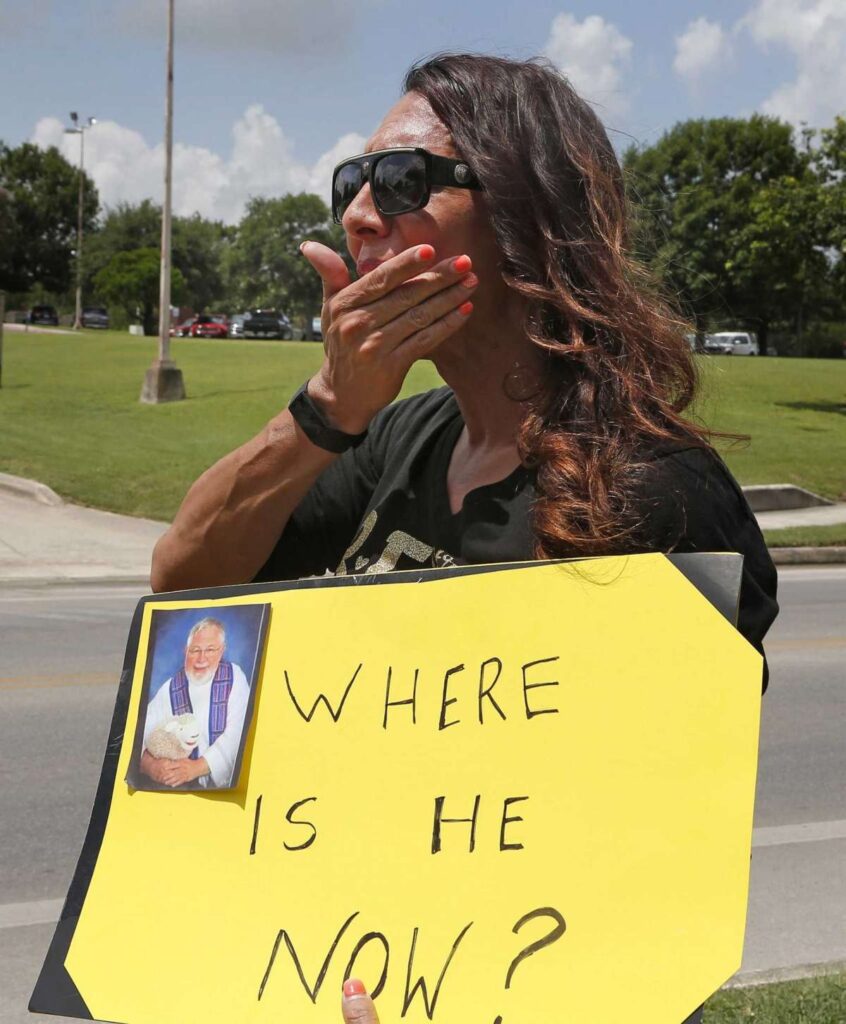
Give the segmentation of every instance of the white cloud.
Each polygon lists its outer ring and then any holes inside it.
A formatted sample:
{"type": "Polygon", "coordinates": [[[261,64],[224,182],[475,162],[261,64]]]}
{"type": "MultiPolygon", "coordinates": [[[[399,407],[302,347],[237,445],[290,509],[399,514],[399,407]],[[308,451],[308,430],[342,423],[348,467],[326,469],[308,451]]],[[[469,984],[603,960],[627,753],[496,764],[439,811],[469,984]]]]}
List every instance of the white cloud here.
{"type": "MultiPolygon", "coordinates": [[[[176,215],[189,215],[198,212],[205,217],[232,223],[239,221],[249,197],[282,195],[287,192],[314,191],[328,201],[331,169],[337,161],[364,149],[365,137],[354,133],[346,134],[312,166],[297,159],[278,121],[258,104],[250,106],[232,127],[232,153],[226,158],[208,149],[174,142],[173,154],[173,208],[176,215]]],[[[163,192],[164,144],[149,145],[140,133],[112,121],[102,121],[85,133],[85,168],[97,185],[102,204],[110,207],[122,201],[136,203],[148,197],[160,203],[163,192]]],[[[31,141],[42,147],[56,145],[75,166],[79,159],[79,136],[65,134],[63,122],[48,116],[36,124],[31,141]]]]}
{"type": "MultiPolygon", "coordinates": [[[[175,36],[179,45],[208,50],[233,50],[268,53],[326,56],[327,51],[339,52],[361,14],[361,6],[373,0],[360,0],[355,5],[347,0],[178,0],[175,9],[175,36]]],[[[131,33],[164,39],[166,28],[166,4],[161,0],[120,0],[113,10],[119,27],[131,33]]]]}
{"type": "Polygon", "coordinates": [[[775,47],[792,51],[796,62],[796,77],[779,86],[761,105],[762,111],[796,123],[807,121],[813,125],[827,124],[846,107],[846,3],[842,0],[757,0],[749,12],[738,24],[738,28],[747,30],[755,41],[766,50],[775,47]]]}
{"type": "Polygon", "coordinates": [[[623,73],[630,61],[632,42],[615,26],[597,15],[591,15],[580,22],[571,14],[561,13],[553,20],[544,52],[567,76],[575,88],[585,99],[612,114],[621,114],[628,108],[628,99],[622,88],[623,73]]]}
{"type": "Polygon", "coordinates": [[[692,83],[698,80],[704,72],[720,63],[721,59],[728,54],[728,45],[727,34],[719,23],[710,21],[706,18],[700,17],[690,23],[682,34],[676,37],[676,53],[673,63],[673,67],[677,74],[692,83]]]}

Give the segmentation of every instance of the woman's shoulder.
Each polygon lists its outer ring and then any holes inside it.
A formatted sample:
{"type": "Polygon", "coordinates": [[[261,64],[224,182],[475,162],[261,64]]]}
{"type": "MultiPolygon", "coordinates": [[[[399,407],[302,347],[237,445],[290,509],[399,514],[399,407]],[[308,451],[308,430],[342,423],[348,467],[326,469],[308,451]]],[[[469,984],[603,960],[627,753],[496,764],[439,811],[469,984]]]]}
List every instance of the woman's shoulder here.
{"type": "Polygon", "coordinates": [[[737,539],[748,530],[758,535],[757,523],[738,483],[716,450],[708,444],[680,441],[663,443],[643,453],[638,481],[637,494],[655,534],[669,544],[677,545],[684,537],[690,543],[720,537],[724,540],[737,539]]]}

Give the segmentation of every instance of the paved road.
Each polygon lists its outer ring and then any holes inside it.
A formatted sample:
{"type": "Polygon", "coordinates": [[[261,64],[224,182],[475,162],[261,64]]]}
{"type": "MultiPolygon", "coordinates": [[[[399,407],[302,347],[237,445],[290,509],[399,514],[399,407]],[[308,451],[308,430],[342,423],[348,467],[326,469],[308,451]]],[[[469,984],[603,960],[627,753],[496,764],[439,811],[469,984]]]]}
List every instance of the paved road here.
{"type": "MultiPolygon", "coordinates": [[[[83,838],[101,762],[131,612],[140,593],[138,588],[89,584],[81,587],[0,587],[0,634],[4,664],[0,672],[0,823],[0,1024],[23,1024],[34,1019],[24,1009],[44,953],[83,838]]],[[[771,686],[764,703],[751,901],[744,972],[846,959],[846,789],[846,747],[842,741],[846,689],[846,567],[784,570],[781,574],[782,613],[770,638],[771,686]]]]}

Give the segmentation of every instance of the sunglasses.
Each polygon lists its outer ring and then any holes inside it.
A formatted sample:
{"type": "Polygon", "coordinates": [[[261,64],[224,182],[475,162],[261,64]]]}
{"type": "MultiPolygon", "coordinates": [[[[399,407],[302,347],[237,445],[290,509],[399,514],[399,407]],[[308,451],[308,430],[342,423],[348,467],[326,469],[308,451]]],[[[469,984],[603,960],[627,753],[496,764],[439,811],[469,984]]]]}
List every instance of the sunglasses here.
{"type": "Polygon", "coordinates": [[[423,148],[399,147],[358,155],[342,162],[334,169],[332,183],[332,212],[334,221],[340,224],[346,211],[365,184],[369,183],[375,207],[385,216],[394,216],[421,209],[427,205],[432,189],[436,187],[452,187],[482,190],[481,184],[465,162],[432,154],[423,148]]]}

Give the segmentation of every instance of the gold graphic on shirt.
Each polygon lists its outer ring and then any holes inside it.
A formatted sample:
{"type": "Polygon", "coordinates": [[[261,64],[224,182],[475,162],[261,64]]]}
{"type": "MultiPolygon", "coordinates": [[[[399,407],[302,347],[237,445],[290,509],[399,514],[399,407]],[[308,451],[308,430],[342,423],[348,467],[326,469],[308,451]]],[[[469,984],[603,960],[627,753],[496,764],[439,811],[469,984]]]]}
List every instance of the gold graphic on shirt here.
{"type": "MultiPolygon", "coordinates": [[[[352,573],[364,571],[369,574],[393,571],[401,558],[405,556],[420,564],[443,566],[456,564],[453,556],[424,542],[401,530],[391,532],[380,556],[374,562],[362,555],[358,555],[352,566],[352,573]]],[[[335,574],[341,576],[349,574],[349,566],[375,528],[378,518],[377,510],[373,510],[366,517],[352,543],[345,552],[335,574]]]]}
{"type": "Polygon", "coordinates": [[[432,546],[426,544],[403,531],[394,531],[389,535],[385,549],[379,559],[365,570],[368,574],[392,571],[396,566],[401,556],[406,555],[422,565],[430,559],[434,550],[432,546]]]}
{"type": "MultiPolygon", "coordinates": [[[[362,523],[360,529],[349,548],[345,552],[340,563],[336,570],[336,575],[340,576],[348,574],[347,565],[347,560],[352,558],[360,549],[375,527],[378,517],[377,510],[372,510],[362,523]]],[[[357,561],[356,568],[359,567],[357,561]]]]}

